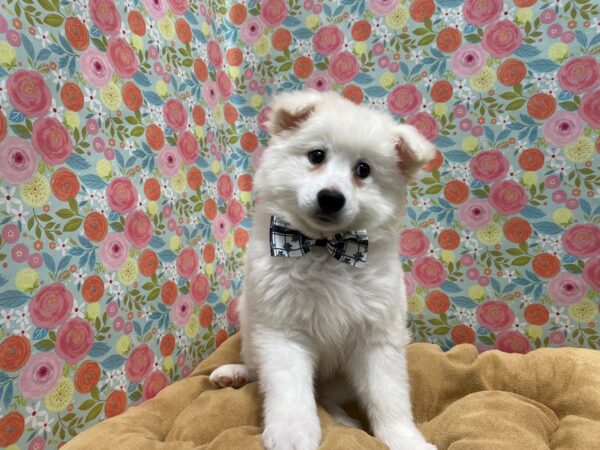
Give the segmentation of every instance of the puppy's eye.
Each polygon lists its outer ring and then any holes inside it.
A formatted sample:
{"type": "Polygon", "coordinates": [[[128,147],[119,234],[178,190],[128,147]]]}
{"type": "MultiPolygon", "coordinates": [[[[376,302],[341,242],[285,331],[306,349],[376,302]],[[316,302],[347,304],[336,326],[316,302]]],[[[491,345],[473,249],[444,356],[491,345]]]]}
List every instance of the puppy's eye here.
{"type": "Polygon", "coordinates": [[[355,173],[358,178],[364,179],[368,177],[370,173],[370,167],[367,163],[363,162],[359,162],[356,166],[355,169],[355,173]]]}
{"type": "Polygon", "coordinates": [[[324,151],[319,149],[315,149],[308,153],[308,158],[311,163],[316,165],[322,163],[325,159],[325,153],[324,151]]]}

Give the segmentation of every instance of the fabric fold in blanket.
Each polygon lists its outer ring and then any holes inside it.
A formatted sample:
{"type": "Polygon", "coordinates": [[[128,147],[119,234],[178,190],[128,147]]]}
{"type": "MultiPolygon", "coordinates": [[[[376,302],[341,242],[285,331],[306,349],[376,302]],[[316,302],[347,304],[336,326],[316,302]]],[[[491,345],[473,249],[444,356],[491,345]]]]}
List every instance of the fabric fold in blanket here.
{"type": "MultiPolygon", "coordinates": [[[[445,353],[437,345],[417,343],[409,345],[408,352],[414,416],[425,436],[440,449],[530,450],[539,449],[587,450],[600,449],[600,351],[569,348],[536,350],[524,355],[491,351],[479,354],[473,345],[462,344],[445,353]]],[[[219,365],[239,362],[240,336],[236,335],[229,339],[186,378],[167,387],[153,399],[92,427],[63,446],[64,450],[89,449],[166,450],[204,449],[208,450],[261,449],[261,398],[256,381],[238,389],[214,389],[207,377],[219,365]]],[[[333,450],[386,449],[384,445],[364,431],[345,427],[335,421],[319,406],[323,437],[321,449],[333,450]]]]}

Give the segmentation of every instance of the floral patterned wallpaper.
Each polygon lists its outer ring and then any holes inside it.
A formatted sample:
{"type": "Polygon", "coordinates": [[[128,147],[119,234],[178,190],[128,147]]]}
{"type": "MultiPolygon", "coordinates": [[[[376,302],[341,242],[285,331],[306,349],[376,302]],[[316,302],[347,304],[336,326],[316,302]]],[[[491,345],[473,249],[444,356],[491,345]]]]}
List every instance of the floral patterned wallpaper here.
{"type": "Polygon", "coordinates": [[[590,0],[381,0],[302,1],[86,0],[7,0],[0,5],[0,386],[0,447],[31,449],[55,448],[90,425],[151,397],[169,383],[183,377],[235,329],[237,298],[242,280],[240,268],[248,235],[253,173],[267,142],[263,124],[269,97],[277,91],[304,88],[338,90],[353,101],[392,111],[398,119],[416,125],[440,150],[423,179],[411,191],[399,245],[406,272],[412,328],[417,340],[437,342],[445,348],[464,342],[515,352],[560,345],[598,347],[600,276],[600,62],[600,5],[590,0]]]}

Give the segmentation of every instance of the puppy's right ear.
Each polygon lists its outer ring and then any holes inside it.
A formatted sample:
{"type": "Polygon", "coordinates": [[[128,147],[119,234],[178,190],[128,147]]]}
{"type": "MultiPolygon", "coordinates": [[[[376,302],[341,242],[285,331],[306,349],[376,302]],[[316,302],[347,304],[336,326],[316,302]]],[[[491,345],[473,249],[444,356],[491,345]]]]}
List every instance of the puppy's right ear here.
{"type": "Polygon", "coordinates": [[[272,101],[270,106],[271,110],[266,125],[267,129],[272,136],[278,135],[285,131],[291,130],[296,128],[311,115],[320,99],[319,93],[315,91],[296,91],[277,95],[272,101]]]}

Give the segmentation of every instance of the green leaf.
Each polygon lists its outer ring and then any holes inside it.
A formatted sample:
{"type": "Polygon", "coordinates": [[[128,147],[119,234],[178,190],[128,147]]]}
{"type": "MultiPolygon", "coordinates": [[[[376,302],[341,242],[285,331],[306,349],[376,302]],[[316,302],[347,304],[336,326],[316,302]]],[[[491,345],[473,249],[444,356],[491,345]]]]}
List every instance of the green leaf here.
{"type": "Polygon", "coordinates": [[[564,101],[566,102],[561,102],[560,105],[562,108],[568,111],[577,111],[579,107],[576,102],[570,101],[564,101]]]}
{"type": "Polygon", "coordinates": [[[92,399],[88,399],[81,404],[79,408],[81,410],[87,410],[91,408],[97,403],[96,401],[92,399]]]}
{"type": "Polygon", "coordinates": [[[428,194],[436,194],[440,192],[442,190],[443,186],[440,184],[436,185],[433,185],[428,188],[425,193],[428,194]]]}
{"type": "Polygon", "coordinates": [[[434,330],[433,333],[437,335],[443,335],[447,334],[450,330],[450,328],[448,327],[439,327],[434,330]]]}
{"type": "Polygon", "coordinates": [[[523,266],[527,264],[528,264],[531,259],[531,256],[527,255],[525,255],[514,259],[512,262],[512,265],[519,266],[523,266]]]}
{"type": "Polygon", "coordinates": [[[131,136],[140,137],[144,132],[145,128],[141,126],[136,126],[138,127],[134,127],[131,131],[131,136]]]}
{"type": "Polygon", "coordinates": [[[82,223],[82,218],[78,217],[71,219],[70,221],[66,223],[63,229],[64,232],[70,232],[79,229],[82,223]]]}
{"type": "Polygon", "coordinates": [[[419,46],[423,45],[427,45],[434,41],[436,36],[435,34],[430,34],[426,36],[425,36],[419,40],[418,44],[419,46]]]}
{"type": "Polygon", "coordinates": [[[69,209],[64,208],[59,210],[56,213],[59,217],[64,218],[69,218],[73,216],[74,215],[73,211],[69,209]]]}
{"type": "Polygon", "coordinates": [[[31,135],[30,131],[26,126],[18,124],[15,124],[11,125],[11,128],[16,135],[24,139],[30,139],[31,135]]]}
{"type": "Polygon", "coordinates": [[[102,410],[103,406],[102,403],[99,403],[91,409],[91,410],[86,417],[86,422],[89,422],[93,420],[99,415],[102,410]]]}
{"type": "Polygon", "coordinates": [[[52,350],[55,346],[55,344],[52,340],[48,339],[44,339],[34,344],[34,347],[39,350],[45,352],[52,350]]]}
{"type": "Polygon", "coordinates": [[[524,104],[525,104],[526,100],[525,98],[520,98],[511,102],[506,106],[506,110],[510,110],[512,111],[520,109],[524,104]]]}
{"type": "Polygon", "coordinates": [[[58,27],[62,25],[63,21],[64,20],[62,16],[58,14],[48,14],[44,19],[44,23],[45,23],[50,26],[54,27],[58,27]]]}

